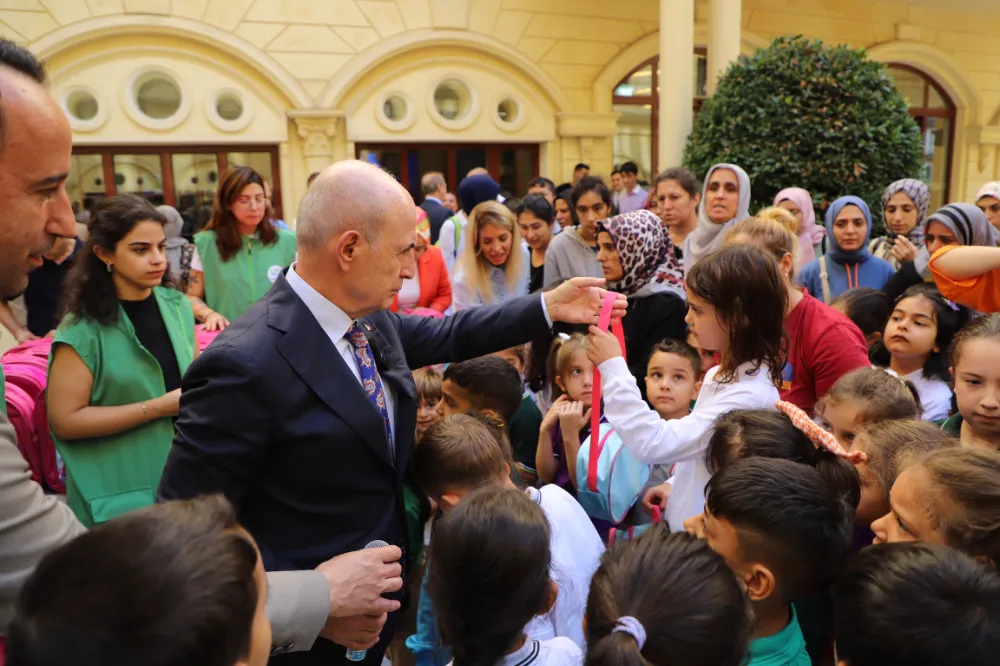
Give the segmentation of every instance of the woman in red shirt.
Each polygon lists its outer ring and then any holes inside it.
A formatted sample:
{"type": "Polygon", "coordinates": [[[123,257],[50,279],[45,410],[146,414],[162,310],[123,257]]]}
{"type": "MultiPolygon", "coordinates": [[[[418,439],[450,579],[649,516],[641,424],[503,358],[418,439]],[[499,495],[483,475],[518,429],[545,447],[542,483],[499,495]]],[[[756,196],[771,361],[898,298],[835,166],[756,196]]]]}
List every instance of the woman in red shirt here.
{"type": "Polygon", "coordinates": [[[403,287],[395,297],[390,309],[394,312],[427,309],[444,314],[452,302],[452,289],[443,255],[440,249],[430,243],[430,228],[426,213],[416,206],[417,236],[415,245],[416,273],[413,278],[404,280],[403,287]]]}

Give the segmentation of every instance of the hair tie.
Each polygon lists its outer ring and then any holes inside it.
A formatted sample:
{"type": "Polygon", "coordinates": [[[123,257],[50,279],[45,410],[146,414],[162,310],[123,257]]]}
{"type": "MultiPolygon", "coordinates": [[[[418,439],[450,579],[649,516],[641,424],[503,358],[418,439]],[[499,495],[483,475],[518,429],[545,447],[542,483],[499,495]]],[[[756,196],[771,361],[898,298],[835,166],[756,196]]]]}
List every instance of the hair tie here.
{"type": "Polygon", "coordinates": [[[639,620],[631,616],[624,616],[617,619],[616,626],[612,629],[612,633],[626,633],[634,638],[641,652],[647,639],[646,632],[639,620]]]}
{"type": "Polygon", "coordinates": [[[795,427],[805,434],[816,446],[823,449],[856,465],[867,460],[867,455],[860,451],[848,451],[843,448],[833,435],[820,427],[803,411],[794,404],[780,400],[775,403],[775,408],[790,419],[795,427]]]}
{"type": "Polygon", "coordinates": [[[945,304],[952,310],[956,312],[960,312],[960,308],[959,305],[952,301],[947,299],[944,299],[945,304]]]}

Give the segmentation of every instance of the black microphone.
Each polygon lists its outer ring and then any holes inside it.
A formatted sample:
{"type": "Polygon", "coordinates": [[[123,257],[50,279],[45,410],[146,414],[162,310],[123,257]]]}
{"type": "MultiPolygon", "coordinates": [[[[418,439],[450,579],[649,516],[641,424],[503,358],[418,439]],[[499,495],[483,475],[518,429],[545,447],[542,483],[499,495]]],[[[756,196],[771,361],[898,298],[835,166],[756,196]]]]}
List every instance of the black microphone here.
{"type": "MultiPolygon", "coordinates": [[[[355,650],[347,649],[345,654],[346,660],[354,662],[360,662],[364,660],[368,650],[355,650]]],[[[373,540],[364,546],[364,550],[385,547],[391,545],[382,540],[373,540]]]]}

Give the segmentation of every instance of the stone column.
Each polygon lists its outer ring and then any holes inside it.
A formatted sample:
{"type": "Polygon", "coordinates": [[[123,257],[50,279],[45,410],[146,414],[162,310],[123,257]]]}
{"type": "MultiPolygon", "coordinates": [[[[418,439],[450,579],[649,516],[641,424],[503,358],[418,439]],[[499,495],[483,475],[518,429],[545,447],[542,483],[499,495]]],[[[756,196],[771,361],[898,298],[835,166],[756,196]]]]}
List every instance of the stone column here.
{"type": "Polygon", "coordinates": [[[707,94],[714,94],[719,79],[727,69],[740,55],[741,39],[741,0],[709,0],[707,63],[707,94]]]}
{"type": "Polygon", "coordinates": [[[660,0],[660,20],[659,37],[660,41],[659,78],[658,167],[661,171],[681,164],[686,140],[692,128],[694,90],[692,68],[694,45],[694,0],[660,0]]]}

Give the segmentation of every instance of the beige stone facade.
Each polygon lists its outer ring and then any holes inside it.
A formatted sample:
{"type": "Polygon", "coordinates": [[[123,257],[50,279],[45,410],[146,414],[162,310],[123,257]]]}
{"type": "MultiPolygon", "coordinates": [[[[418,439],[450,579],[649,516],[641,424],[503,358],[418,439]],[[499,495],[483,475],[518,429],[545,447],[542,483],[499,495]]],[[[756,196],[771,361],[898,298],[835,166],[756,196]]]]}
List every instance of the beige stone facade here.
{"type": "Polygon", "coordinates": [[[0,33],[26,45],[48,62],[52,90],[70,112],[80,159],[75,177],[80,195],[111,178],[149,188],[167,165],[177,192],[181,183],[208,186],[222,160],[274,161],[286,219],[292,219],[308,174],[369,144],[529,145],[540,173],[565,181],[579,160],[606,174],[612,164],[620,120],[612,105],[614,87],[635,68],[662,51],[659,139],[660,168],[674,160],[691,114],[690,59],[668,57],[701,49],[708,52],[709,78],[739,51],[749,52],[778,35],[801,34],[869,49],[872,58],[905,66],[929,78],[947,99],[951,126],[936,139],[950,147],[946,164],[937,165],[933,182],[950,190],[950,199],[969,199],[982,182],[1000,178],[1000,0],[383,0],[0,0],[0,33]],[[157,146],[216,146],[219,158],[207,166],[197,157],[157,154],[157,146]],[[159,75],[175,81],[181,94],[177,105],[157,114],[159,75]],[[109,167],[86,147],[130,155],[109,167]],[[135,99],[140,89],[148,92],[145,111],[135,99]]]}

